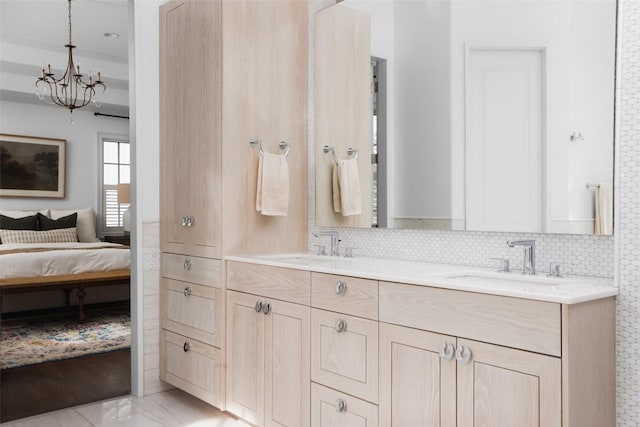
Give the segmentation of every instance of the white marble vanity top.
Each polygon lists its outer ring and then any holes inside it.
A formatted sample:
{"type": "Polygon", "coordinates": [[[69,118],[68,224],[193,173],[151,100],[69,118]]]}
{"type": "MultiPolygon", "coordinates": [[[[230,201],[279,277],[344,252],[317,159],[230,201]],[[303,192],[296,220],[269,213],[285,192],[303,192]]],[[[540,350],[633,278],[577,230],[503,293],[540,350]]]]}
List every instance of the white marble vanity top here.
{"type": "Polygon", "coordinates": [[[579,276],[564,276],[560,278],[547,277],[544,272],[534,276],[521,275],[519,271],[500,273],[488,268],[446,264],[361,257],[348,258],[340,257],[318,256],[305,253],[286,254],[227,256],[226,260],[245,262],[286,268],[373,279],[377,280],[443,288],[566,304],[573,304],[618,295],[618,288],[614,286],[613,279],[579,276]]]}

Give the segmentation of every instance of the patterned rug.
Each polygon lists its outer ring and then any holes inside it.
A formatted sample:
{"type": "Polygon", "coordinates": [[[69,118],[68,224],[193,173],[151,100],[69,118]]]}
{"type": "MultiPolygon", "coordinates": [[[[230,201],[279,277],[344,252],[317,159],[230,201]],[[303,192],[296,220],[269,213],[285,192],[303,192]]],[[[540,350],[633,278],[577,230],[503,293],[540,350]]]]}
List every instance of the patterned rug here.
{"type": "Polygon", "coordinates": [[[24,321],[15,321],[5,322],[0,328],[0,369],[7,369],[47,362],[124,349],[130,347],[130,316],[126,314],[100,314],[88,319],[82,323],[78,323],[76,319],[24,321]]]}

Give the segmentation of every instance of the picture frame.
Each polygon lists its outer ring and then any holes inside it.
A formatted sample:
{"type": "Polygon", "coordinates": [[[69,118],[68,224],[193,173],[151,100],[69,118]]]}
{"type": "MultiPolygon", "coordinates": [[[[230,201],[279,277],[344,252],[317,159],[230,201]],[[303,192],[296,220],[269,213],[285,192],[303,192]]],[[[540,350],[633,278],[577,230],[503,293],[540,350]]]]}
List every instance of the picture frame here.
{"type": "Polygon", "coordinates": [[[28,136],[5,134],[0,134],[0,197],[64,198],[66,187],[66,140],[28,136]]]}

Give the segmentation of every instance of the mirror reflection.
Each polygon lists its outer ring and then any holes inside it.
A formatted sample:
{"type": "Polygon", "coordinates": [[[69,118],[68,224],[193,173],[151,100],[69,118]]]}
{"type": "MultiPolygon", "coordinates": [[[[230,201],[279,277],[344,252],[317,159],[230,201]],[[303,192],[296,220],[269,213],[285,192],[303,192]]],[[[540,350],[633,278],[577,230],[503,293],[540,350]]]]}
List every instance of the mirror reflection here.
{"type": "Polygon", "coordinates": [[[615,44],[616,0],[461,0],[346,0],[316,14],[316,221],[319,226],[342,226],[590,234],[612,234],[615,44]],[[348,204],[360,196],[361,213],[348,215],[335,209],[336,196],[348,204]],[[326,145],[335,148],[338,161],[321,149],[326,145]],[[358,160],[348,155],[348,149],[359,151],[358,160]]]}

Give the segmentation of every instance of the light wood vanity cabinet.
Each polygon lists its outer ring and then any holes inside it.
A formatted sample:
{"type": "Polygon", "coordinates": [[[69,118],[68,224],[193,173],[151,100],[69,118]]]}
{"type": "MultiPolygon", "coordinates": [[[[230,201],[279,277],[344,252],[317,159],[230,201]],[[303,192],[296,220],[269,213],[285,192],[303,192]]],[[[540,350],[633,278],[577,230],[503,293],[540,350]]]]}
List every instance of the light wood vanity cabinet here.
{"type": "MultiPolygon", "coordinates": [[[[160,237],[162,255],[160,301],[160,378],[223,409],[225,400],[226,317],[225,255],[235,253],[301,251],[307,246],[307,147],[306,138],[308,1],[302,0],[266,1],[238,0],[172,0],[160,5],[160,140],[161,144],[160,237]],[[279,152],[278,143],[285,140],[289,145],[288,164],[290,183],[287,216],[264,217],[255,210],[259,151],[248,143],[253,139],[261,140],[265,151],[279,152]],[[185,352],[177,341],[192,343],[185,352]]],[[[274,418],[289,417],[276,404],[274,418]]]]}
{"type": "Polygon", "coordinates": [[[402,284],[380,282],[380,296],[380,422],[382,426],[457,426],[462,427],[489,426],[592,427],[615,425],[614,300],[610,298],[568,305],[402,284]]]}
{"type": "Polygon", "coordinates": [[[310,425],[310,306],[310,272],[295,270],[229,261],[227,267],[227,382],[226,409],[257,426],[273,426],[304,427],[310,425]]]}

